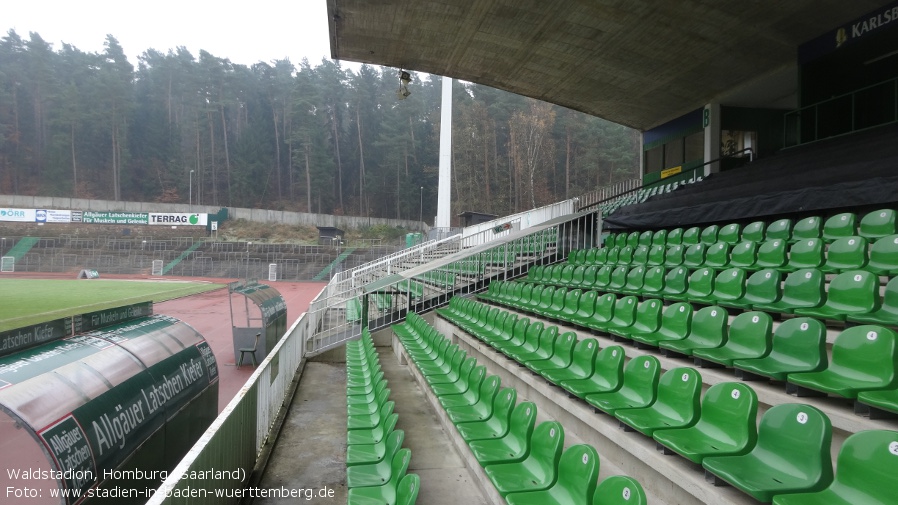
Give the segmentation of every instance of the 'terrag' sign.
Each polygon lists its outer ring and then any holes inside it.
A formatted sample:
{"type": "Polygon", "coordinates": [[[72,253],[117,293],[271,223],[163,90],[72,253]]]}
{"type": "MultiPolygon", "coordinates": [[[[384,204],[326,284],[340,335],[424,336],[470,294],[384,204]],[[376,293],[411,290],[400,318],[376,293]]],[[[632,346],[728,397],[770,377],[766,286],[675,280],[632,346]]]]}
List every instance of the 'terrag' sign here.
{"type": "Polygon", "coordinates": [[[207,226],[208,215],[204,213],[149,213],[149,224],[153,225],[198,226],[207,226]]]}

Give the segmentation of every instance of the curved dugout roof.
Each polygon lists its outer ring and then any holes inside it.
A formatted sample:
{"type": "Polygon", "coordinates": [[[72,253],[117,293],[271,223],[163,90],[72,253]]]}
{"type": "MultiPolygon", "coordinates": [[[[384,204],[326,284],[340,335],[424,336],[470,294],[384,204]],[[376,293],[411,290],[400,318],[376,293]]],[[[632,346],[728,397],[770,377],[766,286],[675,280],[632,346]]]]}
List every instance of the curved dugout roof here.
{"type": "Polygon", "coordinates": [[[635,0],[624,1],[592,0],[327,0],[332,57],[448,76],[490,86],[564,106],[644,131],[713,102],[737,106],[795,108],[797,46],[887,3],[881,0],[699,1],[635,0]]]}

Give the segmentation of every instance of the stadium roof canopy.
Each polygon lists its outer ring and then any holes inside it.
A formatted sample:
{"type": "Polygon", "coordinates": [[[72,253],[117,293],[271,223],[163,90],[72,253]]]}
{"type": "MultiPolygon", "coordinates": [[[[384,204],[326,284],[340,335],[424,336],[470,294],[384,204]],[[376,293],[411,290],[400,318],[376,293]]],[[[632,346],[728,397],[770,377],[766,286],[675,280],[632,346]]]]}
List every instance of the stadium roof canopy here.
{"type": "Polygon", "coordinates": [[[752,0],[734,1],[692,0],[327,0],[332,54],[334,58],[388,66],[442,75],[487,85],[564,106],[642,130],[648,129],[713,102],[736,106],[796,108],[797,46],[888,3],[880,0],[752,0]]]}

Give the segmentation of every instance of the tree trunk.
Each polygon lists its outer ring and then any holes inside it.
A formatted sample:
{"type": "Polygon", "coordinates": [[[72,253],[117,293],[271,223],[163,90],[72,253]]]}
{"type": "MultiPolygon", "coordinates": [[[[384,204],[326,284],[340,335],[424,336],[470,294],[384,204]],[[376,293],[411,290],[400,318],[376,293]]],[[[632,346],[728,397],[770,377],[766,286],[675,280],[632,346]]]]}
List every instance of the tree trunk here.
{"type": "Polygon", "coordinates": [[[275,170],[277,181],[276,183],[277,187],[278,199],[280,200],[282,197],[281,174],[280,143],[279,145],[280,137],[277,112],[273,112],[273,120],[275,131],[276,159],[276,170],[275,170]]]}
{"type": "Polygon", "coordinates": [[[73,195],[77,198],[77,183],[78,185],[76,156],[75,145],[75,125],[74,120],[70,126],[70,135],[71,151],[73,174],[73,195]]]}
{"type": "Polygon", "coordinates": [[[213,205],[218,205],[217,182],[217,171],[215,157],[214,124],[210,113],[207,113],[207,122],[209,130],[210,144],[210,160],[212,171],[212,181],[213,201],[213,205]]]}
{"type": "Polygon", "coordinates": [[[223,143],[226,166],[226,183],[227,187],[228,203],[231,201],[231,178],[229,154],[229,150],[227,128],[224,107],[220,103],[220,113],[223,136],[223,143]]]}
{"type": "Polygon", "coordinates": [[[339,145],[338,129],[336,119],[336,108],[331,110],[332,116],[332,122],[334,133],[334,142],[337,165],[337,189],[339,206],[341,210],[344,208],[343,197],[342,170],[342,166],[339,145]]]}
{"type": "Polygon", "coordinates": [[[365,185],[364,149],[362,141],[360,118],[360,105],[357,109],[357,126],[359,146],[359,156],[360,170],[359,175],[360,179],[359,184],[359,192],[360,198],[359,203],[360,207],[364,204],[364,215],[368,217],[368,205],[364,203],[365,201],[365,193],[364,189],[365,185]]]}
{"type": "MultiPolygon", "coordinates": [[[[310,164],[310,146],[308,137],[307,136],[304,148],[305,164],[306,172],[305,176],[306,180],[307,211],[311,213],[312,211],[311,187],[310,164]]],[[[320,207],[320,198],[319,200],[319,209],[320,207]]]]}

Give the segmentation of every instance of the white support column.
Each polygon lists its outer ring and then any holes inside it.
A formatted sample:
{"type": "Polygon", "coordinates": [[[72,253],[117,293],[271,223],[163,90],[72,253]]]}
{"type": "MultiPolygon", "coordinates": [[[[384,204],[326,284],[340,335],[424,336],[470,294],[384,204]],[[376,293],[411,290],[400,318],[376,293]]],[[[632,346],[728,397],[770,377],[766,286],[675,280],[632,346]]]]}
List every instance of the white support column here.
{"type": "Polygon", "coordinates": [[[450,228],[451,218],[451,165],[452,143],[451,133],[452,127],[452,89],[453,79],[443,76],[442,81],[442,93],[440,139],[439,164],[439,177],[437,211],[435,222],[435,228],[450,228]]]}
{"type": "MultiPolygon", "coordinates": [[[[720,158],[721,126],[721,111],[719,103],[710,103],[705,106],[702,117],[704,132],[704,162],[720,158]]],[[[720,162],[717,161],[704,167],[704,175],[715,173],[720,171],[720,162]]]]}

